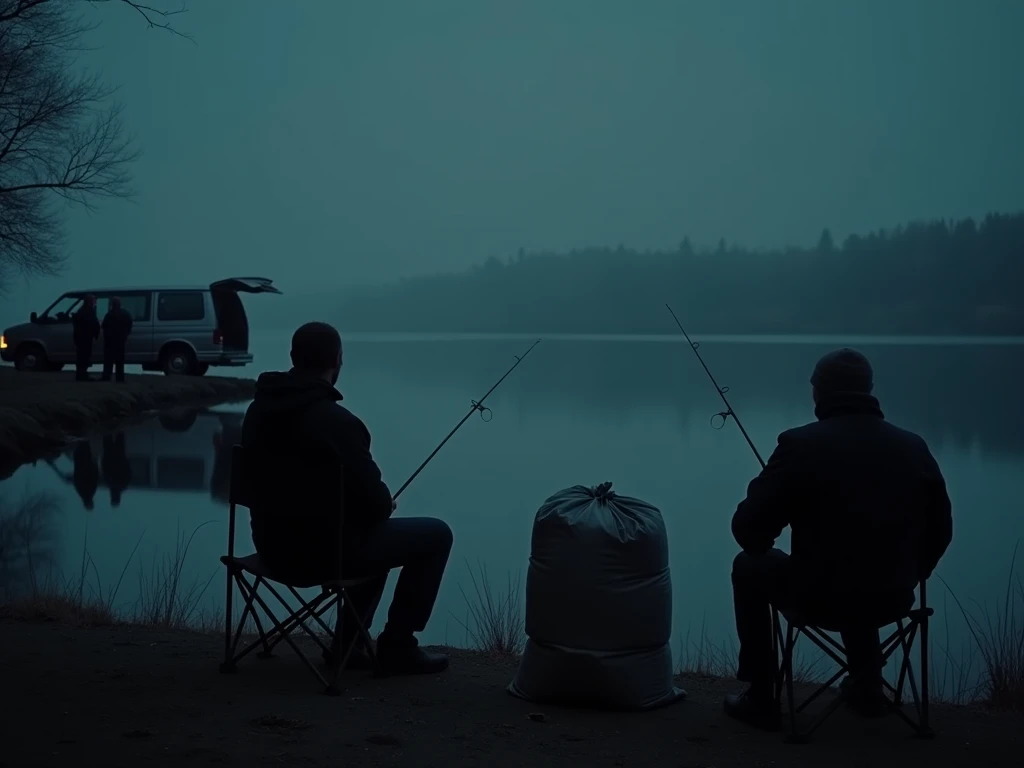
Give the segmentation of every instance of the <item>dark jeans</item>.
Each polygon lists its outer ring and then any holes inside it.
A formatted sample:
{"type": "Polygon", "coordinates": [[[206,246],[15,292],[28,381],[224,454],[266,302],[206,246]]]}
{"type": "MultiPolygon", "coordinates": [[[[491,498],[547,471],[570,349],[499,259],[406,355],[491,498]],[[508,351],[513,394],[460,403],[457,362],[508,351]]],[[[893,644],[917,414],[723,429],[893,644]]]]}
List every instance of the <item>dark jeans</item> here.
{"type": "Polygon", "coordinates": [[[91,341],[84,342],[76,341],[75,345],[76,349],[76,381],[88,380],[88,369],[91,363],[92,351],[93,346],[91,341]]]}
{"type": "Polygon", "coordinates": [[[105,381],[109,381],[113,372],[117,382],[124,382],[125,378],[124,368],[125,362],[125,344],[118,345],[104,345],[103,371],[102,378],[105,381]]]}
{"type": "MultiPolygon", "coordinates": [[[[771,605],[782,611],[798,611],[810,622],[822,621],[823,606],[827,604],[827,596],[821,601],[814,598],[808,584],[798,584],[793,577],[789,555],[776,548],[762,555],[738,554],[733,563],[732,578],[737,631],[740,647],[737,678],[763,690],[771,691],[779,661],[773,654],[771,605]]],[[[881,681],[882,663],[878,624],[858,618],[851,627],[840,632],[851,673],[870,682],[874,677],[881,681]]],[[[870,605],[829,605],[828,628],[834,625],[836,613],[860,616],[871,614],[872,610],[870,605]]]]}
{"type": "MultiPolygon", "coordinates": [[[[349,590],[349,598],[369,629],[384,589],[388,570],[401,567],[385,629],[389,636],[404,639],[424,630],[432,612],[453,543],[453,535],[448,525],[438,518],[390,518],[363,535],[349,541],[343,566],[346,577],[381,573],[380,579],[349,590]]],[[[348,639],[355,631],[350,622],[342,625],[343,635],[348,639]]]]}

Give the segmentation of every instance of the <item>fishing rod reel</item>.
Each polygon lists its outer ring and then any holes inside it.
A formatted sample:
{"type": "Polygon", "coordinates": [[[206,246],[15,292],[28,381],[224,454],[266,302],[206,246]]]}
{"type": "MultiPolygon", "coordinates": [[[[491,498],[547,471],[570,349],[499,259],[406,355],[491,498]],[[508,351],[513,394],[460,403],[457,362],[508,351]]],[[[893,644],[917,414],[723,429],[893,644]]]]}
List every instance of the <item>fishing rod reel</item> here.
{"type": "Polygon", "coordinates": [[[745,428],[736,415],[726,395],[730,387],[720,387],[699,351],[700,344],[692,340],[683,327],[678,317],[670,305],[666,303],[667,308],[680,332],[689,344],[694,354],[725,405],[726,409],[712,416],[710,421],[712,428],[719,430],[723,428],[728,418],[732,417],[741,433],[760,465],[765,468],[765,463],[745,428]],[[715,420],[721,418],[721,423],[715,420]]]}
{"type": "Polygon", "coordinates": [[[471,400],[471,407],[464,416],[393,495],[393,499],[397,499],[471,416],[475,413],[479,413],[482,420],[487,423],[494,417],[491,410],[483,405],[484,400],[498,387],[539,343],[542,339],[537,339],[522,356],[514,356],[516,361],[505,373],[483,396],[479,401],[471,400]]]}
{"type": "Polygon", "coordinates": [[[717,430],[723,429],[729,417],[731,416],[735,418],[735,414],[730,410],[719,412],[711,416],[710,421],[711,428],[717,430]],[[720,419],[720,422],[715,420],[720,419]]]}
{"type": "MultiPolygon", "coordinates": [[[[730,416],[735,419],[735,415],[726,400],[727,410],[719,412],[711,416],[710,420],[710,424],[713,429],[718,430],[723,429],[727,421],[730,416]],[[719,419],[722,421],[715,421],[719,419]]],[[[695,342],[690,340],[688,335],[683,331],[685,337],[693,350],[703,364],[703,361],[698,352],[700,346],[700,342],[695,342]]],[[[712,376],[712,381],[723,401],[730,388],[727,386],[719,387],[717,383],[712,376]]],[[[672,316],[675,317],[674,311],[672,316]]],[[[682,330],[681,324],[679,329],[682,330]]],[[[710,370],[708,374],[710,377],[710,370]]]]}
{"type": "MultiPolygon", "coordinates": [[[[491,409],[474,400],[471,400],[472,411],[479,412],[481,420],[485,422],[490,422],[493,418],[493,413],[491,409]]],[[[518,356],[516,359],[519,360],[518,356]]]]}

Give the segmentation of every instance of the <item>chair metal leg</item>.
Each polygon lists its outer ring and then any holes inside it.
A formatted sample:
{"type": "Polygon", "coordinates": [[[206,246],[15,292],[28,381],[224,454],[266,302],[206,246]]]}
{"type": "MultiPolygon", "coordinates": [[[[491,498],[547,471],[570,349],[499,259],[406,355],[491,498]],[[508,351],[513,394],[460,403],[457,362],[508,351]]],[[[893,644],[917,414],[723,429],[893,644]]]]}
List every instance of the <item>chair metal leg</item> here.
{"type": "MultiPolygon", "coordinates": [[[[331,600],[323,596],[319,596],[309,603],[300,600],[302,607],[285,620],[282,624],[288,632],[293,631],[299,624],[312,618],[319,621],[319,616],[329,610],[333,604],[331,600]]],[[[284,639],[278,635],[270,644],[271,651],[284,639]]]]}
{"type": "MultiPolygon", "coordinates": [[[[787,741],[802,744],[847,699],[853,690],[852,686],[842,688],[839,694],[813,722],[807,730],[800,732],[796,716],[849,669],[846,649],[825,631],[796,617],[783,615],[787,628],[785,641],[782,636],[779,614],[773,607],[772,621],[773,647],[782,642],[782,660],[779,681],[785,685],[789,714],[787,741]],[[820,687],[798,706],[795,700],[793,669],[796,642],[801,631],[822,651],[839,665],[840,671],[820,687]]],[[[892,623],[897,627],[880,645],[882,671],[888,665],[893,654],[899,652],[899,671],[892,684],[881,675],[882,693],[891,692],[892,698],[885,696],[888,709],[909,725],[921,737],[934,737],[930,718],[929,619],[935,612],[927,605],[925,580],[919,583],[918,607],[892,623]],[[917,715],[916,719],[901,708],[906,688],[909,688],[917,715]],[[916,639],[920,644],[919,654],[921,682],[919,692],[913,661],[913,646],[916,639]]],[[[777,682],[776,699],[781,699],[782,695],[777,682]]]]}
{"type": "Polygon", "coordinates": [[[224,634],[224,657],[219,669],[223,673],[235,672],[235,666],[232,657],[232,622],[233,574],[231,567],[226,568],[226,588],[225,611],[224,634]]]}
{"type": "Polygon", "coordinates": [[[912,647],[916,634],[917,626],[916,622],[911,622],[907,629],[907,633],[901,638],[902,652],[907,675],[907,679],[919,721],[921,717],[921,699],[916,682],[916,677],[912,665],[912,647]]]}
{"type": "Polygon", "coordinates": [[[813,733],[833,714],[845,703],[849,695],[848,691],[841,691],[812,722],[811,726],[800,734],[796,743],[805,743],[809,741],[813,733]]]}
{"type": "Polygon", "coordinates": [[[236,571],[234,575],[236,584],[245,603],[241,616],[236,627],[230,647],[230,657],[228,663],[231,668],[227,671],[232,671],[239,660],[247,655],[262,642],[258,639],[239,653],[237,649],[248,618],[251,614],[258,622],[253,605],[252,588],[241,573],[236,571]]]}
{"type": "Polygon", "coordinates": [[[386,676],[386,672],[381,665],[375,648],[373,644],[373,639],[366,624],[366,616],[360,617],[354,606],[352,606],[352,612],[356,617],[357,629],[365,647],[368,655],[371,660],[373,674],[378,677],[386,676]]]}
{"type": "MultiPolygon", "coordinates": [[[[268,632],[265,631],[256,611],[253,609],[251,613],[257,628],[259,644],[263,645],[263,650],[257,654],[257,658],[264,659],[272,658],[273,654],[272,647],[269,641],[268,632]]],[[[258,578],[251,590],[255,599],[257,596],[257,591],[260,585],[258,578]]],[[[267,618],[273,620],[272,616],[268,611],[267,618]]]]}
{"type": "Polygon", "coordinates": [[[224,660],[221,665],[222,672],[233,671],[238,660],[261,647],[260,658],[272,657],[272,650],[282,642],[286,642],[306,666],[322,684],[324,694],[337,695],[341,694],[340,677],[356,648],[364,644],[377,672],[379,667],[372,639],[358,610],[349,600],[345,589],[338,586],[325,587],[313,600],[307,601],[291,586],[282,583],[298,600],[299,607],[294,609],[268,579],[256,575],[251,583],[247,578],[245,569],[229,568],[229,578],[233,578],[245,605],[240,619],[232,633],[233,587],[229,589],[226,598],[224,632],[224,660]],[[299,628],[325,652],[328,667],[326,678],[292,636],[299,628]],[[241,635],[251,613],[259,636],[238,651],[241,635]],[[259,589],[272,594],[285,612],[283,620],[279,620],[259,589]],[[342,641],[342,630],[348,620],[355,621],[356,632],[348,643],[342,641]],[[332,631],[322,617],[335,605],[338,610],[338,619],[332,631]],[[309,624],[310,620],[329,634],[330,646],[309,624]],[[266,628],[259,615],[260,610],[272,626],[266,628]]]}
{"type": "MultiPolygon", "coordinates": [[[[236,663],[260,646],[265,648],[274,646],[270,641],[279,634],[277,627],[268,632],[263,629],[263,625],[254,606],[256,595],[255,585],[251,585],[241,576],[237,576],[237,583],[240,591],[246,599],[246,606],[236,631],[234,645],[237,649],[247,617],[251,615],[256,626],[258,637],[242,650],[235,653],[233,660],[236,663]]],[[[274,617],[268,613],[268,617],[275,622],[274,617]]]]}
{"type": "Polygon", "coordinates": [[[786,740],[792,743],[802,743],[806,740],[799,731],[797,720],[797,706],[794,688],[793,671],[793,658],[796,640],[800,631],[790,623],[787,627],[787,635],[784,653],[784,676],[788,703],[789,723],[789,732],[786,740]]]}
{"type": "Polygon", "coordinates": [[[325,688],[324,693],[328,695],[339,695],[338,681],[341,670],[348,661],[348,653],[342,654],[341,641],[343,635],[344,615],[344,605],[347,601],[343,592],[339,592],[337,604],[337,614],[334,628],[331,634],[331,645],[329,669],[329,681],[325,688]]]}
{"type": "Polygon", "coordinates": [[[784,662],[780,655],[780,645],[781,625],[779,611],[772,605],[772,650],[775,667],[774,684],[774,697],[777,705],[781,703],[783,693],[784,667],[784,662]]]}
{"type": "MultiPolygon", "coordinates": [[[[278,632],[281,632],[285,641],[300,658],[307,667],[320,681],[325,687],[328,685],[327,681],[316,667],[302,651],[292,638],[288,632],[282,632],[283,627],[277,620],[267,604],[258,593],[254,593],[254,598],[273,623],[278,632]]],[[[272,593],[276,594],[276,592],[268,586],[272,593]]],[[[304,625],[298,625],[304,628],[304,625]]]]}
{"type": "Polygon", "coordinates": [[[930,725],[929,712],[929,698],[930,694],[929,685],[930,676],[929,659],[929,619],[926,613],[920,621],[920,635],[919,640],[920,646],[921,684],[920,726],[917,733],[924,738],[931,738],[935,735],[930,725]]]}

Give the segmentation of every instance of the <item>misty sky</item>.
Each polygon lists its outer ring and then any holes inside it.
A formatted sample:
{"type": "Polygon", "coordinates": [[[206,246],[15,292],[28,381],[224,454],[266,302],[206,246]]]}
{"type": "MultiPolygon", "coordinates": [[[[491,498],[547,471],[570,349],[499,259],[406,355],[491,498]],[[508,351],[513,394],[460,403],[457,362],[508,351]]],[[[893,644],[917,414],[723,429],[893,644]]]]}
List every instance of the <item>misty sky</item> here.
{"type": "Polygon", "coordinates": [[[752,246],[813,242],[826,224],[836,236],[922,217],[971,215],[1024,208],[1024,1],[1004,0],[367,0],[188,0],[189,12],[175,21],[197,44],[151,29],[129,10],[111,5],[90,13],[104,24],[89,42],[103,47],[86,60],[121,86],[127,121],[145,154],[136,167],[137,202],[105,204],[95,215],[74,214],[70,231],[71,265],[63,277],[14,286],[8,310],[42,309],[60,290],[110,284],[200,282],[234,274],[266,274],[292,295],[507,256],[521,247],[565,249],[591,244],[668,248],[688,233],[696,242],[713,243],[721,236],[752,246]]]}

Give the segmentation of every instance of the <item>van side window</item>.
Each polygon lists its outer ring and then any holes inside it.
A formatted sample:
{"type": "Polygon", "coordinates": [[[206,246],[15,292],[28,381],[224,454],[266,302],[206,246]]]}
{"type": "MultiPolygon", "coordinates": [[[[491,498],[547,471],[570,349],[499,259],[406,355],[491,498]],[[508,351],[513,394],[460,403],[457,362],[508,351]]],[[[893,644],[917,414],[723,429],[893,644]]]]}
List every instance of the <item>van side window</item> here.
{"type": "Polygon", "coordinates": [[[205,315],[205,304],[204,295],[201,291],[160,293],[157,304],[157,319],[161,321],[191,321],[202,320],[205,315]]]}
{"type": "Polygon", "coordinates": [[[110,296],[98,296],[96,308],[101,320],[110,307],[110,298],[116,294],[120,298],[122,307],[130,313],[135,322],[149,322],[151,309],[150,293],[118,293],[110,296]]]}
{"type": "Polygon", "coordinates": [[[141,322],[149,321],[151,312],[150,303],[150,294],[146,293],[140,294],[124,294],[120,295],[122,307],[130,313],[134,321],[141,322]]]}

